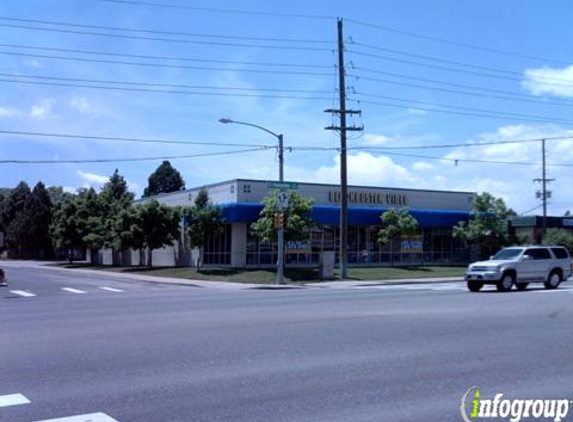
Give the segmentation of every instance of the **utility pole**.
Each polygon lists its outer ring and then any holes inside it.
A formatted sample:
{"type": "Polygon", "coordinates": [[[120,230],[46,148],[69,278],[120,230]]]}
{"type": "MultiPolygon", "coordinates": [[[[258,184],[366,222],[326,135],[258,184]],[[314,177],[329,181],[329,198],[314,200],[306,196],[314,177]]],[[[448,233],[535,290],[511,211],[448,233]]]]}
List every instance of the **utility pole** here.
{"type": "Polygon", "coordinates": [[[537,197],[541,198],[543,207],[542,232],[542,238],[545,237],[546,232],[547,228],[547,201],[551,196],[552,192],[547,190],[547,183],[557,180],[555,178],[547,179],[546,168],[546,140],[542,138],[542,177],[534,179],[534,182],[542,182],[542,191],[537,193],[537,197]]]}
{"type": "Polygon", "coordinates": [[[340,139],[341,143],[340,152],[341,200],[340,209],[340,233],[339,256],[340,278],[347,279],[347,256],[348,234],[348,194],[347,171],[347,131],[362,131],[364,127],[347,127],[346,118],[346,114],[361,114],[361,111],[351,110],[346,110],[346,94],[345,73],[344,50],[343,22],[342,18],[338,18],[337,27],[338,31],[338,61],[339,83],[339,110],[329,109],[324,112],[338,113],[340,120],[340,127],[330,126],[324,129],[331,130],[338,130],[340,133],[340,139]]]}
{"type": "MultiPolygon", "coordinates": [[[[278,229],[277,238],[278,244],[277,251],[278,255],[277,260],[277,284],[281,285],[284,284],[283,273],[284,275],[284,216],[282,216],[278,229]]],[[[279,134],[277,138],[278,138],[278,147],[279,169],[279,182],[283,183],[284,179],[284,155],[283,134],[279,134]]],[[[283,213],[282,205],[281,204],[279,212],[283,213]]],[[[282,186],[280,192],[284,192],[284,188],[282,186]]]]}

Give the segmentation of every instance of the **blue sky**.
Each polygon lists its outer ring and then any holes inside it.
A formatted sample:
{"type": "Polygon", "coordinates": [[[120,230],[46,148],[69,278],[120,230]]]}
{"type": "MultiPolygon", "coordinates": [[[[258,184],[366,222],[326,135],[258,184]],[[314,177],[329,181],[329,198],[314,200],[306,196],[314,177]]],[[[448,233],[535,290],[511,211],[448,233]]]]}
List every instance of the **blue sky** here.
{"type": "MultiPolygon", "coordinates": [[[[349,147],[399,147],[508,141],[573,135],[573,55],[571,51],[573,4],[568,0],[547,2],[499,1],[321,1],[259,2],[154,0],[158,3],[186,5],[196,9],[180,9],[143,4],[86,0],[1,0],[0,5],[0,130],[224,143],[273,144],[274,138],[253,128],[217,123],[221,116],[257,124],[284,135],[286,146],[337,147],[338,134],[324,130],[333,120],[323,109],[336,107],[336,16],[344,17],[349,108],[364,112],[349,122],[366,127],[362,134],[350,133],[349,147]],[[86,88],[69,84],[188,91],[184,94],[86,88]],[[136,83],[186,85],[198,88],[132,85],[136,83]],[[196,34],[188,35],[140,32],[145,30],[196,34]],[[22,81],[53,82],[61,85],[26,84],[22,81]],[[17,21],[13,18],[54,22],[58,24],[17,21]],[[146,65],[109,63],[105,61],[141,62],[146,65]],[[69,78],[107,82],[72,82],[69,78]],[[73,27],[62,23],[95,26],[91,28],[73,27]]],[[[354,150],[349,152],[349,181],[354,184],[490,192],[505,199],[519,213],[539,206],[532,179],[540,176],[540,165],[469,163],[462,159],[540,163],[540,142],[473,147],[412,150],[354,150]]],[[[238,147],[131,143],[3,134],[1,160],[56,160],[132,158],[185,155],[230,151],[238,147]]],[[[117,166],[135,192],[140,195],[159,160],[132,163],[0,164],[0,186],[13,187],[21,180],[64,186],[67,190],[101,185],[117,166]]],[[[190,187],[235,178],[277,178],[278,169],[273,149],[241,154],[171,160],[190,187]]],[[[292,180],[336,183],[339,177],[337,151],[294,151],[286,153],[285,178],[292,180]]],[[[573,167],[550,166],[548,175],[555,178],[549,212],[558,215],[573,207],[570,202],[573,167]]],[[[547,142],[549,164],[573,164],[572,139],[561,139],[547,142]]]]}

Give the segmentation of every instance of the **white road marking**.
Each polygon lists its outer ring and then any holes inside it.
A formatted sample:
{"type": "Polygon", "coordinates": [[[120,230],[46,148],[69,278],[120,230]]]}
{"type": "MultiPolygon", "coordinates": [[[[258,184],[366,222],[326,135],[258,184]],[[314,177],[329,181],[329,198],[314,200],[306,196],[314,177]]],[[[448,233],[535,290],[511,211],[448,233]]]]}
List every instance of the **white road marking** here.
{"type": "Polygon", "coordinates": [[[118,421],[103,413],[94,413],[90,414],[87,414],[72,416],[61,418],[47,420],[37,421],[35,422],[118,422],[118,421]]]}
{"type": "Polygon", "coordinates": [[[77,294],[85,294],[86,292],[84,291],[72,288],[64,287],[66,288],[62,288],[62,290],[77,294]]]}
{"type": "Polygon", "coordinates": [[[0,396],[0,407],[5,407],[30,403],[30,400],[23,395],[21,394],[9,394],[11,395],[6,395],[0,396]]]}
{"type": "Polygon", "coordinates": [[[116,289],[117,288],[105,287],[98,287],[101,289],[106,291],[115,292],[124,292],[124,290],[116,289]]]}
{"type": "Polygon", "coordinates": [[[24,297],[32,297],[37,296],[34,294],[26,291],[20,290],[11,290],[10,292],[17,295],[24,297]]]}

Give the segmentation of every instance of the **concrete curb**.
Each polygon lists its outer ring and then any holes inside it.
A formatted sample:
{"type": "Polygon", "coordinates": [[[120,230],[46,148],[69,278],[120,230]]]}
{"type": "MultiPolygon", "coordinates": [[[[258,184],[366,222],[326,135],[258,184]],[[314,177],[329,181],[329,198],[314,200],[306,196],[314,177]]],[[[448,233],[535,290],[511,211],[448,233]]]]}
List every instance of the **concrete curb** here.
{"type": "Polygon", "coordinates": [[[358,287],[403,285],[463,282],[463,277],[424,278],[406,279],[372,280],[342,280],[284,285],[261,284],[218,281],[211,281],[151,276],[140,274],[123,273],[77,268],[66,268],[48,265],[51,263],[24,261],[0,261],[1,264],[7,268],[28,268],[81,273],[92,276],[102,276],[127,280],[159,284],[168,284],[198,288],[233,290],[297,290],[311,288],[321,288],[340,289],[358,287]]]}

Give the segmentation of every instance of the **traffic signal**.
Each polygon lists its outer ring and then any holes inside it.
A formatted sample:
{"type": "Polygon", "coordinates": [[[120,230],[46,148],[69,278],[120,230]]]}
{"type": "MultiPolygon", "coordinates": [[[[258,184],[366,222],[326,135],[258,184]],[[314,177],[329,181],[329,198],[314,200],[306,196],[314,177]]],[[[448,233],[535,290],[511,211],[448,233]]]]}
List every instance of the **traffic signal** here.
{"type": "Polygon", "coordinates": [[[284,213],[280,212],[276,212],[274,215],[274,224],[275,228],[280,228],[284,226],[284,213]]]}

